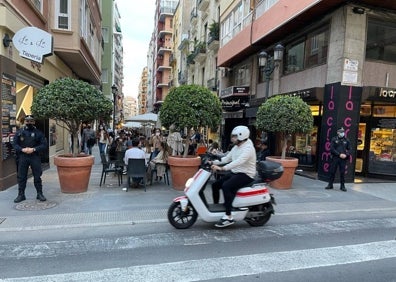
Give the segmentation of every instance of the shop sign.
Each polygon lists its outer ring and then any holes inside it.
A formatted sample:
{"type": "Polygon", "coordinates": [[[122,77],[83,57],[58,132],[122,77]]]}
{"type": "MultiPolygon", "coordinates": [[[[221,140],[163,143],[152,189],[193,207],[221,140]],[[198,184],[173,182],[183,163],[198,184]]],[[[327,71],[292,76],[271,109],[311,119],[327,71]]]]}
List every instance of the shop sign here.
{"type": "Polygon", "coordinates": [[[396,97],[396,89],[391,89],[381,88],[380,90],[379,97],[382,98],[392,98],[392,99],[396,97]]]}
{"type": "Polygon", "coordinates": [[[248,96],[249,94],[249,87],[245,86],[231,86],[220,91],[220,98],[225,98],[233,96],[248,96]]]}
{"type": "Polygon", "coordinates": [[[52,55],[53,51],[53,39],[51,34],[44,31],[38,28],[34,27],[25,27],[20,30],[14,35],[13,40],[14,47],[19,51],[19,55],[22,57],[35,62],[42,63],[45,56],[52,55]]]}
{"type": "Polygon", "coordinates": [[[287,95],[293,97],[299,97],[305,101],[307,101],[317,99],[317,94],[318,88],[311,88],[307,89],[299,90],[293,92],[289,92],[281,95],[287,95]]]}
{"type": "Polygon", "coordinates": [[[223,111],[222,116],[224,119],[231,118],[243,118],[243,111],[239,111],[235,112],[224,112],[223,111]]]}
{"type": "Polygon", "coordinates": [[[223,110],[228,111],[236,111],[246,107],[247,101],[247,97],[241,97],[239,98],[233,98],[235,99],[229,98],[230,99],[221,100],[221,103],[223,110]]]}

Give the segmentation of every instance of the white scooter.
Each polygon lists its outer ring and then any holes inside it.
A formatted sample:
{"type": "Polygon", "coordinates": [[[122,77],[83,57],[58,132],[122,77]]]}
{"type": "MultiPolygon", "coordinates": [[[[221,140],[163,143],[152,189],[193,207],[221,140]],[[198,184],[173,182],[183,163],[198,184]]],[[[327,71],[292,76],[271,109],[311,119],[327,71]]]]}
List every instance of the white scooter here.
{"type": "MultiPolygon", "coordinates": [[[[201,167],[191,179],[187,180],[184,191],[185,195],[175,198],[168,210],[168,220],[172,226],[178,229],[185,229],[190,227],[196,222],[198,215],[205,222],[218,222],[225,213],[225,208],[223,204],[208,204],[204,195],[204,191],[209,180],[212,174],[208,161],[216,158],[216,156],[211,154],[206,154],[202,157],[202,163],[201,167]]],[[[283,172],[283,168],[281,164],[268,161],[261,161],[257,165],[258,176],[262,179],[254,181],[247,186],[239,189],[233,202],[232,215],[235,221],[245,220],[250,226],[261,226],[267,223],[274,211],[273,204],[276,204],[273,195],[269,193],[267,183],[280,177],[283,172]]]]}

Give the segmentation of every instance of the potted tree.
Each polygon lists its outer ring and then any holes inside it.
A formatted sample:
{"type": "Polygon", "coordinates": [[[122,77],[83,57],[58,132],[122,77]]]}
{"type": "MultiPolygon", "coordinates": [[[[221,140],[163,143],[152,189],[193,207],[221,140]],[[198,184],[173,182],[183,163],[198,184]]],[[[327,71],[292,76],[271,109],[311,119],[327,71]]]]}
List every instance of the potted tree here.
{"type": "Polygon", "coordinates": [[[269,99],[259,107],[256,117],[256,124],[258,129],[276,133],[280,136],[282,151],[281,157],[267,157],[267,159],[272,161],[281,162],[284,168],[284,173],[280,179],[276,180],[272,183],[272,186],[278,188],[291,188],[293,178],[295,170],[298,165],[298,159],[294,158],[286,158],[286,152],[288,139],[292,134],[299,133],[307,133],[312,129],[313,123],[313,117],[309,105],[306,103],[299,97],[284,95],[278,95],[269,99]]]}
{"type": "MultiPolygon", "coordinates": [[[[215,130],[220,123],[222,110],[219,98],[208,89],[202,86],[194,85],[180,85],[182,86],[172,88],[166,97],[159,113],[159,117],[162,125],[169,128],[172,125],[177,128],[188,128],[188,140],[190,137],[189,129],[193,128],[205,127],[207,126],[215,130]]],[[[171,156],[167,159],[171,169],[173,187],[176,189],[184,189],[185,182],[189,178],[197,171],[200,161],[200,157],[187,157],[188,148],[185,146],[183,157],[179,156],[171,156]]]]}
{"type": "Polygon", "coordinates": [[[31,110],[34,115],[43,119],[54,119],[58,125],[66,129],[71,136],[73,145],[72,154],[67,154],[55,156],[54,163],[57,167],[60,184],[62,193],[78,193],[87,191],[92,166],[94,162],[94,157],[89,155],[79,154],[78,141],[78,135],[82,121],[93,121],[100,118],[108,120],[112,111],[112,101],[104,96],[101,91],[88,83],[83,81],[67,77],[56,80],[41,88],[34,97],[32,104],[31,110]]]}

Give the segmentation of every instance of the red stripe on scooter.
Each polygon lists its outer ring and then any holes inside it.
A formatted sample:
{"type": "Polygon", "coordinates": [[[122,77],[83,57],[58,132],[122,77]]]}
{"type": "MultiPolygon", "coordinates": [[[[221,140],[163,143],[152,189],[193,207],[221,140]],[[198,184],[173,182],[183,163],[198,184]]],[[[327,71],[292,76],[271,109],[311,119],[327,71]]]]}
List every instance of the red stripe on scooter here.
{"type": "Polygon", "coordinates": [[[246,197],[258,195],[268,193],[268,189],[266,188],[259,190],[253,190],[245,192],[240,192],[238,191],[236,195],[236,196],[241,197],[246,197]]]}
{"type": "Polygon", "coordinates": [[[200,175],[203,171],[203,169],[199,169],[199,170],[194,176],[194,180],[196,180],[200,175]]]}

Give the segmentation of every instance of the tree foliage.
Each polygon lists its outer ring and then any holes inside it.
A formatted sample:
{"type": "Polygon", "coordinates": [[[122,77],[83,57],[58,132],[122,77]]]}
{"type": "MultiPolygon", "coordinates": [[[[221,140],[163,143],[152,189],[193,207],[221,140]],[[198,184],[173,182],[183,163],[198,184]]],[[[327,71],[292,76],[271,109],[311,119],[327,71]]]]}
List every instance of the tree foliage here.
{"type": "Polygon", "coordinates": [[[307,133],[312,129],[313,123],[313,118],[311,110],[308,104],[303,101],[300,97],[296,97],[285,95],[278,95],[269,99],[259,107],[256,117],[256,122],[257,128],[270,132],[281,133],[283,141],[282,154],[282,158],[285,158],[286,149],[286,145],[288,135],[296,133],[307,133]]]}
{"type": "Polygon", "coordinates": [[[181,86],[172,88],[166,97],[160,111],[160,121],[163,126],[168,127],[173,124],[177,127],[182,128],[186,127],[189,129],[193,127],[196,128],[204,126],[208,126],[213,129],[216,129],[220,123],[222,111],[219,98],[213,94],[210,90],[204,87],[196,85],[183,85],[181,86]]]}
{"type": "Polygon", "coordinates": [[[38,118],[47,119],[54,119],[60,125],[67,129],[74,139],[74,154],[78,153],[77,146],[77,138],[82,121],[91,121],[99,119],[109,120],[112,112],[112,101],[104,96],[104,94],[98,89],[86,82],[67,77],[56,80],[41,88],[34,97],[31,109],[32,113],[38,118]]]}

